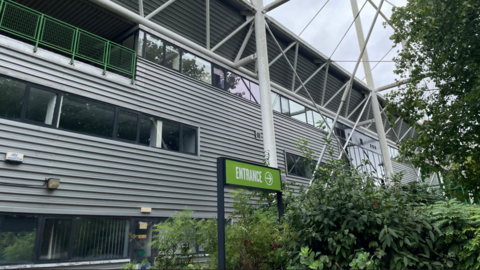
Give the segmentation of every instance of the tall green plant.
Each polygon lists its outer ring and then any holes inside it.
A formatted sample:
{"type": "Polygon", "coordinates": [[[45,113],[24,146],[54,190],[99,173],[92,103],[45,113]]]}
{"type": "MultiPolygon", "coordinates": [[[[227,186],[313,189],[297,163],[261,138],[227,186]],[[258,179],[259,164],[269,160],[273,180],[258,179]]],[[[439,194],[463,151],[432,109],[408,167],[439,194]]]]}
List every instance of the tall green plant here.
{"type": "Polygon", "coordinates": [[[480,207],[467,205],[454,199],[447,202],[441,201],[427,207],[424,209],[428,214],[430,222],[435,224],[443,233],[439,237],[437,244],[437,249],[445,250],[448,255],[455,263],[454,268],[459,269],[480,269],[480,207]]]}
{"type": "Polygon", "coordinates": [[[409,268],[442,268],[452,264],[448,257],[436,248],[435,244],[441,232],[431,224],[418,207],[419,198],[412,196],[400,183],[399,175],[390,180],[394,184],[387,187],[379,185],[373,175],[361,174],[348,166],[341,160],[332,159],[315,173],[313,184],[298,195],[290,196],[286,198],[287,209],[285,213],[285,221],[289,223],[288,231],[289,239],[284,243],[283,258],[287,258],[286,267],[297,264],[300,258],[297,254],[301,247],[308,246],[316,253],[327,257],[324,264],[324,268],[348,268],[358,252],[373,254],[370,264],[380,268],[402,269],[409,268]]]}

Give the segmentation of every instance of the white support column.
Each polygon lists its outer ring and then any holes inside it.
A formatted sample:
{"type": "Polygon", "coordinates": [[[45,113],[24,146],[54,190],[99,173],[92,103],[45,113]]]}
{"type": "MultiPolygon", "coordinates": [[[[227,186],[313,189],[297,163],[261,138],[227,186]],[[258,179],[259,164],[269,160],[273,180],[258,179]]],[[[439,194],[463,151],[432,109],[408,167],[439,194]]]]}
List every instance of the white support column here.
{"type": "Polygon", "coordinates": [[[257,11],[254,16],[255,20],[255,34],[257,54],[258,75],[260,91],[262,122],[262,126],[264,146],[264,151],[268,153],[270,158],[269,159],[270,167],[278,168],[273,117],[273,110],[271,100],[270,78],[269,73],[269,66],[267,46],[267,41],[265,19],[265,15],[262,11],[264,7],[263,0],[254,0],[252,1],[257,11]]]}
{"type": "Polygon", "coordinates": [[[234,61],[235,62],[236,62],[240,59],[243,54],[244,50],[246,47],[253,31],[254,29],[254,23],[252,23],[248,31],[240,48],[234,61]]]}
{"type": "MultiPolygon", "coordinates": [[[[372,90],[372,105],[375,122],[384,164],[386,175],[389,178],[393,173],[393,169],[391,161],[389,157],[389,153],[388,146],[384,129],[383,120],[381,116],[379,104],[376,91],[375,90],[374,82],[368,56],[366,48],[362,57],[364,69],[368,87],[372,90]]],[[[359,15],[355,22],[357,36],[360,48],[365,48],[365,39],[362,27],[360,16],[359,15]]],[[[350,0],[354,17],[358,14],[359,11],[357,3],[357,0],[350,0]]],[[[385,0],[382,0],[379,5],[377,11],[378,15],[385,0]]]]}
{"type": "MultiPolygon", "coordinates": [[[[264,11],[265,13],[274,9],[291,0],[276,0],[266,6],[265,7],[264,9],[259,9],[257,8],[258,11],[264,11]]],[[[251,1],[254,3],[255,5],[255,1],[251,1]]]]}
{"type": "Polygon", "coordinates": [[[206,0],[206,48],[209,49],[210,49],[210,0],[206,0]]]}

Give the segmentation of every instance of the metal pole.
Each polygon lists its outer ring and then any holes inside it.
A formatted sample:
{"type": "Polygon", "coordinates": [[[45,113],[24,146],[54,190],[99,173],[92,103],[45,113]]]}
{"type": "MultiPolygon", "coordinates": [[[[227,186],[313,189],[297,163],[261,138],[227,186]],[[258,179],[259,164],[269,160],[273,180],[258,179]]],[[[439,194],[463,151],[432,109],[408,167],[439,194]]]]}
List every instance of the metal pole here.
{"type": "MultiPolygon", "coordinates": [[[[295,50],[294,67],[295,73],[297,68],[298,53],[299,47],[299,43],[297,43],[296,46],[295,50]]],[[[292,86],[291,90],[294,91],[295,87],[296,77],[294,73],[292,73],[292,86]]]]}
{"type": "Polygon", "coordinates": [[[209,49],[210,49],[210,0],[206,0],[206,48],[209,49]]]}
{"type": "MultiPolygon", "coordinates": [[[[377,96],[375,89],[373,77],[371,70],[369,59],[366,48],[366,44],[368,41],[368,36],[366,41],[364,37],[360,16],[355,21],[357,36],[360,48],[363,48],[364,52],[362,57],[366,80],[368,85],[372,92],[372,105],[376,128],[378,136],[386,173],[387,178],[393,176],[393,169],[391,161],[389,157],[388,145],[387,142],[383,123],[382,122],[382,118],[380,113],[379,104],[377,96]]],[[[357,0],[350,0],[354,17],[358,14],[359,10],[358,9],[357,0]]],[[[374,22],[372,25],[372,29],[374,25],[382,7],[384,0],[382,0],[380,3],[375,16],[374,22]]]]}
{"type": "Polygon", "coordinates": [[[217,158],[217,232],[218,262],[218,269],[226,269],[225,261],[226,263],[225,254],[225,217],[224,200],[225,162],[225,158],[217,158]]]}
{"type": "Polygon", "coordinates": [[[138,1],[139,5],[139,15],[143,17],[144,17],[144,11],[143,4],[143,0],[138,0],[139,2],[138,1]]]}
{"type": "Polygon", "coordinates": [[[269,64],[269,66],[273,65],[276,61],[282,57],[283,53],[285,53],[289,50],[295,45],[299,43],[297,42],[293,42],[282,51],[281,49],[281,51],[269,64]]]}
{"type": "Polygon", "coordinates": [[[278,167],[273,118],[273,110],[271,100],[270,78],[269,71],[269,66],[267,45],[267,41],[265,21],[265,15],[262,11],[264,6],[263,4],[263,0],[252,0],[253,3],[257,10],[254,17],[255,19],[255,34],[257,54],[258,75],[260,91],[262,122],[262,126],[264,145],[264,150],[269,156],[270,167],[276,168],[278,167]]]}
{"type": "Polygon", "coordinates": [[[254,28],[254,23],[252,23],[248,31],[240,48],[234,61],[235,62],[236,62],[240,59],[243,54],[244,50],[248,43],[248,41],[249,41],[254,28]]]}
{"type": "MultiPolygon", "coordinates": [[[[221,41],[213,48],[209,51],[213,52],[221,46],[226,42],[233,36],[247,25],[252,21],[253,21],[254,17],[248,19],[246,19],[248,20],[241,25],[235,30],[232,32],[225,38],[221,41]]],[[[256,26],[255,28],[257,28],[256,26]]]]}
{"type": "Polygon", "coordinates": [[[149,19],[150,19],[157,14],[170,5],[177,0],[169,0],[169,1],[165,3],[155,10],[149,14],[144,18],[149,19]]]}

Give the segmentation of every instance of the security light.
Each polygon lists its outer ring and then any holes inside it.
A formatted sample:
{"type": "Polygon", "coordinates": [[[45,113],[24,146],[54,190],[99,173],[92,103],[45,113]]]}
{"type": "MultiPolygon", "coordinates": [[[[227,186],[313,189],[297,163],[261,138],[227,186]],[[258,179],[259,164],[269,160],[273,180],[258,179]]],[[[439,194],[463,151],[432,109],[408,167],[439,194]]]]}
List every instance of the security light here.
{"type": "Polygon", "coordinates": [[[54,178],[47,178],[46,180],[47,188],[53,190],[58,189],[58,188],[60,184],[60,179],[54,178]]]}

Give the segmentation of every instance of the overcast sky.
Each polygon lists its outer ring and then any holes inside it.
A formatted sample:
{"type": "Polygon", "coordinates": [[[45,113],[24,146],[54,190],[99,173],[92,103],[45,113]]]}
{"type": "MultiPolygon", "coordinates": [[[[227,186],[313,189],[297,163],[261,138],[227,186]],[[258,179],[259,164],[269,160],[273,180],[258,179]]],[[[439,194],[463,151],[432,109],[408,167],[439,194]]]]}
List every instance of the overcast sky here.
{"type": "MultiPolygon", "coordinates": [[[[353,21],[354,16],[352,12],[350,0],[330,0],[321,12],[303,33],[300,37],[329,57],[353,21]]],[[[328,0],[290,0],[289,2],[268,13],[271,16],[298,35],[307,24],[328,0]]],[[[393,33],[392,28],[388,26],[385,28],[382,24],[386,21],[379,15],[367,47],[368,54],[371,61],[380,60],[392,47],[393,43],[389,38],[393,33]]],[[[353,25],[331,59],[337,61],[353,61],[351,62],[337,62],[349,72],[353,72],[355,61],[359,58],[360,50],[355,29],[355,25],[353,25]]],[[[393,73],[394,67],[394,63],[390,62],[381,62],[373,71],[373,75],[376,88],[394,82],[395,78],[399,78],[393,73]]],[[[370,3],[367,2],[360,15],[365,37],[366,37],[372,22],[376,11],[370,3]]],[[[392,6],[385,1],[381,11],[389,18],[392,12],[392,6]]],[[[400,49],[397,45],[384,59],[384,61],[391,61],[397,54],[397,50],[400,49]]],[[[397,6],[404,6],[408,0],[390,0],[388,1],[397,6]]],[[[362,64],[355,75],[360,79],[364,79],[364,70],[362,64]]],[[[359,10],[366,0],[357,0],[359,10]]],[[[264,0],[265,5],[274,0],[264,0]]],[[[381,0],[372,0],[378,5],[381,0]]],[[[375,66],[376,62],[371,62],[371,68],[375,66]]]]}

